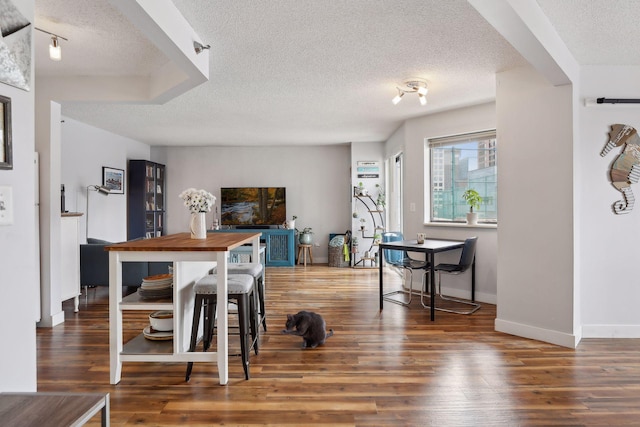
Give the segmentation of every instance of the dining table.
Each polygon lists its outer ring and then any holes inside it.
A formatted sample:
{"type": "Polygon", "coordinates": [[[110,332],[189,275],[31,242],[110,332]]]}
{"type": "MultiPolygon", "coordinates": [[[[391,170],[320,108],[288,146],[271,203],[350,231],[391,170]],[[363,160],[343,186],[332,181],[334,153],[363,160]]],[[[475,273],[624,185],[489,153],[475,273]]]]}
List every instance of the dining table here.
{"type": "MultiPolygon", "coordinates": [[[[380,258],[379,263],[379,308],[383,311],[383,292],[384,250],[398,250],[412,252],[424,253],[429,265],[429,275],[430,315],[431,321],[435,321],[435,254],[460,249],[464,247],[464,240],[451,240],[428,238],[422,243],[418,243],[417,239],[387,242],[381,242],[379,245],[380,258]]],[[[472,300],[475,300],[475,256],[472,265],[472,300]]]]}
{"type": "Polygon", "coordinates": [[[229,233],[208,233],[204,239],[193,239],[189,233],[180,233],[146,239],[136,240],[106,246],[105,250],[109,251],[109,329],[110,351],[110,384],[120,383],[123,362],[217,362],[220,385],[226,385],[228,381],[228,327],[227,268],[230,251],[248,243],[252,248],[252,259],[259,259],[261,232],[229,233]],[[194,303],[193,284],[210,272],[216,266],[218,288],[217,297],[217,346],[215,352],[189,352],[189,347],[194,303]],[[172,277],[171,297],[157,300],[144,298],[139,291],[123,297],[122,276],[122,263],[127,262],[137,262],[141,261],[160,262],[172,262],[172,272],[166,275],[172,277]],[[168,310],[173,311],[173,330],[169,340],[148,339],[153,336],[145,331],[127,342],[123,343],[123,312],[128,310],[139,311],[168,310]]]}

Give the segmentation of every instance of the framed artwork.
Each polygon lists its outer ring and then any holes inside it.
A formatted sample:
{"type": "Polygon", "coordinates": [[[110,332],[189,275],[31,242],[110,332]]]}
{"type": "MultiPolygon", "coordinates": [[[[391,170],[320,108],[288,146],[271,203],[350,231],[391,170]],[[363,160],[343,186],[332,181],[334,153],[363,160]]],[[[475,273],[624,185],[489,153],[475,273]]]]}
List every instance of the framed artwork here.
{"type": "Polygon", "coordinates": [[[32,26],[28,19],[22,14],[14,4],[12,0],[0,0],[0,82],[19,88],[26,91],[30,91],[31,81],[31,50],[32,26]]]}
{"type": "Polygon", "coordinates": [[[102,167],[103,173],[102,185],[110,189],[111,194],[124,194],[124,170],[108,167],[102,167]]]}
{"type": "Polygon", "coordinates": [[[10,98],[0,96],[0,169],[13,169],[12,156],[11,123],[11,102],[10,98]]]}

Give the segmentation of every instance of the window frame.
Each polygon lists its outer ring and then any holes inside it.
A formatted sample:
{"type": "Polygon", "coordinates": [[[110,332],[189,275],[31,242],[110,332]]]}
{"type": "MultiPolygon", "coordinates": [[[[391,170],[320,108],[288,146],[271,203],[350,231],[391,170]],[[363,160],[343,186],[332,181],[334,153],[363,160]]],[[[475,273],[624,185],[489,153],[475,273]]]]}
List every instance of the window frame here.
{"type": "Polygon", "coordinates": [[[479,226],[488,226],[493,227],[497,226],[498,220],[497,201],[498,197],[497,186],[497,170],[498,166],[497,145],[497,136],[496,129],[487,129],[479,131],[449,135],[440,137],[425,138],[424,142],[425,160],[425,168],[429,171],[425,175],[426,186],[428,194],[425,194],[425,213],[425,222],[429,224],[438,225],[457,225],[466,223],[465,219],[458,219],[434,218],[433,212],[434,206],[434,175],[436,172],[433,167],[433,148],[459,145],[469,142],[494,139],[493,147],[494,151],[493,161],[495,169],[495,195],[485,196],[485,200],[490,200],[495,210],[495,218],[479,218],[478,223],[479,226]]]}

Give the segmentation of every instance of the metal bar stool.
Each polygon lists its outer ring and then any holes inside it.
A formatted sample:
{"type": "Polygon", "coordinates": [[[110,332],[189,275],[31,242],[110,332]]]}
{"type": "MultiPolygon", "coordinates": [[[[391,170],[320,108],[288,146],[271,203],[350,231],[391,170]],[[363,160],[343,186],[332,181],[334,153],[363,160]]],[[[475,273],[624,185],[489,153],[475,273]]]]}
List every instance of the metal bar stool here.
{"type": "MultiPolygon", "coordinates": [[[[256,306],[259,311],[258,325],[261,323],[265,332],[267,332],[265,302],[265,273],[263,264],[250,262],[251,263],[228,263],[227,268],[228,274],[247,274],[252,276],[254,280],[254,294],[257,299],[256,306]]],[[[212,273],[217,271],[214,266],[212,273]]]]}
{"type": "MultiPolygon", "coordinates": [[[[248,328],[251,332],[255,353],[258,354],[258,327],[255,302],[253,294],[254,281],[252,276],[244,274],[228,274],[228,299],[236,301],[238,307],[239,327],[242,362],[246,379],[250,379],[249,368],[249,354],[250,348],[248,336],[248,328]]],[[[201,312],[204,307],[203,334],[203,351],[207,351],[211,345],[215,323],[215,317],[217,298],[217,275],[207,275],[198,281],[194,286],[195,300],[191,339],[189,351],[195,351],[198,337],[198,331],[201,312]]],[[[185,379],[189,381],[193,366],[193,362],[188,362],[185,379]]]]}

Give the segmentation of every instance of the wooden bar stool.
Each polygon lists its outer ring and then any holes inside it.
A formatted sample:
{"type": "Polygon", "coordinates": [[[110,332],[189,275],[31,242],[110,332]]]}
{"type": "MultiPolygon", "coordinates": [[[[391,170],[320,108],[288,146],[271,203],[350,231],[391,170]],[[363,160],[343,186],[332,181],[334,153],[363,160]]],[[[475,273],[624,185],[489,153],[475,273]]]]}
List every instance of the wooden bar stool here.
{"type": "MultiPolygon", "coordinates": [[[[241,351],[241,356],[245,375],[245,379],[249,380],[249,354],[250,348],[248,336],[250,328],[255,352],[258,355],[258,327],[255,303],[253,294],[254,280],[252,276],[247,274],[229,274],[227,278],[228,282],[228,299],[237,301],[238,311],[241,351]]],[[[210,274],[199,280],[194,286],[195,300],[191,339],[189,351],[194,352],[197,344],[199,323],[202,310],[204,307],[203,334],[203,351],[207,351],[211,344],[215,325],[217,297],[217,275],[210,274]]],[[[185,380],[189,381],[194,362],[188,362],[185,380]]]]}
{"type": "Polygon", "coordinates": [[[298,253],[298,264],[301,264],[303,261],[306,268],[307,260],[307,256],[308,256],[310,260],[310,264],[313,264],[312,251],[311,252],[312,245],[310,244],[299,244],[298,253]]]}

